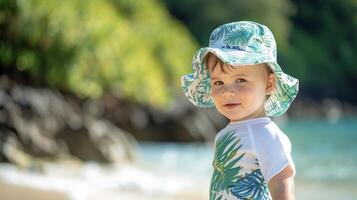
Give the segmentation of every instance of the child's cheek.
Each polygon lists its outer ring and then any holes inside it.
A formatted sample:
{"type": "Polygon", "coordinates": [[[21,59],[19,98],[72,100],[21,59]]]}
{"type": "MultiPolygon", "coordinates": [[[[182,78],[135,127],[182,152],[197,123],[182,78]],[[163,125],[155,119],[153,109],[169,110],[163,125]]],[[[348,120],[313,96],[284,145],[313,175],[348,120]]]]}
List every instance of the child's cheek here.
{"type": "Polygon", "coordinates": [[[212,88],[211,93],[211,95],[213,99],[215,104],[219,104],[221,101],[221,97],[222,99],[223,93],[222,95],[223,91],[222,88],[216,87],[217,88],[212,88]]]}
{"type": "Polygon", "coordinates": [[[240,86],[242,87],[237,87],[235,91],[236,91],[236,96],[240,98],[241,99],[248,99],[253,98],[253,99],[250,100],[254,100],[254,97],[255,93],[254,88],[247,86],[240,86]]]}
{"type": "Polygon", "coordinates": [[[237,85],[235,92],[236,90],[236,94],[240,95],[244,95],[246,93],[250,91],[250,88],[245,85],[239,85],[238,87],[237,85]]]}
{"type": "Polygon", "coordinates": [[[215,99],[218,95],[218,89],[216,87],[212,87],[211,92],[211,96],[215,99]]]}

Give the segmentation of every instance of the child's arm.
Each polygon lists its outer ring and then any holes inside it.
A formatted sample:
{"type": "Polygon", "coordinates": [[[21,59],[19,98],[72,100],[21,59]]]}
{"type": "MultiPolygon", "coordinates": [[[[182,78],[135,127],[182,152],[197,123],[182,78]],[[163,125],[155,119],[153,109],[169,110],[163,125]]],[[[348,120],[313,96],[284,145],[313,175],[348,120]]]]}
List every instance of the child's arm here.
{"type": "Polygon", "coordinates": [[[273,177],[270,180],[268,184],[269,190],[273,199],[274,200],[293,200],[295,199],[294,194],[294,179],[295,169],[290,164],[283,169],[283,170],[273,177]]]}

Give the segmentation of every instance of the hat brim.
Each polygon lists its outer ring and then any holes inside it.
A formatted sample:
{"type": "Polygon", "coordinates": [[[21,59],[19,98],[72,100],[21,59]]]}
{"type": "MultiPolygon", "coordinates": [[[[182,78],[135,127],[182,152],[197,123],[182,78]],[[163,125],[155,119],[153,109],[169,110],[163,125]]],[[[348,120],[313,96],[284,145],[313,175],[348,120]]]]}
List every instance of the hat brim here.
{"type": "Polygon", "coordinates": [[[194,73],[185,75],[182,78],[182,84],[186,97],[196,106],[204,108],[210,107],[214,107],[214,103],[211,94],[210,76],[208,71],[205,66],[204,59],[206,55],[210,52],[214,54],[224,62],[235,67],[246,65],[265,63],[272,69],[276,78],[276,87],[274,91],[266,101],[265,106],[266,114],[269,116],[279,116],[285,113],[296,96],[298,92],[299,80],[286,74],[282,71],[280,65],[274,60],[268,59],[272,57],[262,53],[253,53],[244,51],[240,51],[236,49],[221,49],[208,47],[199,49],[194,56],[193,61],[193,65],[194,73]]]}

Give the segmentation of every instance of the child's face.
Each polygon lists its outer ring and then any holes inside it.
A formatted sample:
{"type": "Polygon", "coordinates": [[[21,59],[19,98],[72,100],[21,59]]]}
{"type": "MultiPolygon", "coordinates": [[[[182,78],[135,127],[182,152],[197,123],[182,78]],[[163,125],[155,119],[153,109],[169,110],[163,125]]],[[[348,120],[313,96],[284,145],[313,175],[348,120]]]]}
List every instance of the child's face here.
{"type": "Polygon", "coordinates": [[[216,107],[218,111],[232,121],[237,121],[266,116],[264,106],[267,95],[271,94],[275,87],[275,77],[273,73],[268,73],[267,66],[264,64],[258,64],[256,65],[250,65],[235,67],[230,66],[222,71],[222,67],[218,66],[214,67],[213,71],[211,71],[211,85],[212,89],[211,93],[216,107]]]}

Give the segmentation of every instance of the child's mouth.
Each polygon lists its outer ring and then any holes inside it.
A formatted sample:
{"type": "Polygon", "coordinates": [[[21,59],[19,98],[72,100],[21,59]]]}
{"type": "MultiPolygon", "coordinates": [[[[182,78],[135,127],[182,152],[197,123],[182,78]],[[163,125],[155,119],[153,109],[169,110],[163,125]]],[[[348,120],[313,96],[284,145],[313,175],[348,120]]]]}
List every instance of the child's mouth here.
{"type": "Polygon", "coordinates": [[[242,104],[240,103],[226,103],[228,104],[224,104],[223,107],[229,109],[235,108],[239,106],[240,105],[242,104]]]}

